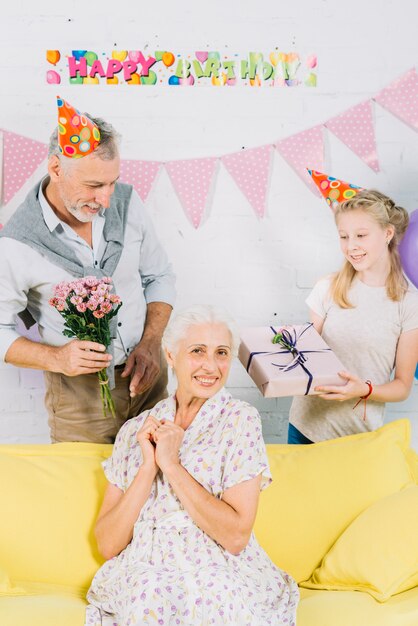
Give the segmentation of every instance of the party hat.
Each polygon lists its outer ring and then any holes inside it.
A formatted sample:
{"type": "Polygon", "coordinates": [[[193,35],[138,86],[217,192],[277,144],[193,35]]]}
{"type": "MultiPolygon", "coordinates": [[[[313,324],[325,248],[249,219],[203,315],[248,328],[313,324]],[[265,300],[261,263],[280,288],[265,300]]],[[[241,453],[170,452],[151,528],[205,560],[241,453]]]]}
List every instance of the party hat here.
{"type": "Polygon", "coordinates": [[[97,126],[87,117],[81,113],[61,97],[57,96],[58,118],[58,140],[61,153],[65,156],[71,158],[80,158],[92,153],[97,147],[100,141],[100,132],[97,126]]]}
{"type": "Polygon", "coordinates": [[[321,193],[330,207],[334,210],[338,204],[355,196],[358,192],[362,190],[363,188],[346,182],[327,175],[320,172],[308,169],[308,171],[321,193]]]}

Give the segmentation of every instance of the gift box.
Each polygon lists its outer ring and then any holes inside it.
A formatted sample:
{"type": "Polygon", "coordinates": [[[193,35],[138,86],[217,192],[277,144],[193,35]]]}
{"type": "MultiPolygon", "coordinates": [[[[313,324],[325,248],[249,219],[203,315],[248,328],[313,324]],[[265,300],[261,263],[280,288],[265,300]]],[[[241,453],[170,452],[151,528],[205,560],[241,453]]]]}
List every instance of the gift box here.
{"type": "Polygon", "coordinates": [[[307,324],[281,327],[256,327],[244,329],[241,334],[241,343],[239,351],[239,359],[261,392],[264,397],[276,397],[310,395],[319,395],[313,389],[319,385],[345,385],[346,381],[339,376],[338,372],[346,369],[315,329],[311,323],[307,324]],[[279,334],[284,345],[272,341],[279,334]]]}

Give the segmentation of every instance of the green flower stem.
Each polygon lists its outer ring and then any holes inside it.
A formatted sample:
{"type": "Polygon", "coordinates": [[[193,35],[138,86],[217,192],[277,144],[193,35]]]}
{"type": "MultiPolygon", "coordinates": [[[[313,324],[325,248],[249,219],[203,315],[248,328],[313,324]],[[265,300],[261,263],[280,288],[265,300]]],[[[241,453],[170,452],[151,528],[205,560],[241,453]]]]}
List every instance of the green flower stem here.
{"type": "Polygon", "coordinates": [[[107,416],[109,410],[113,418],[116,419],[116,412],[115,407],[111,393],[108,383],[108,378],[107,374],[106,369],[99,371],[98,374],[100,391],[102,402],[104,415],[107,416]]]}

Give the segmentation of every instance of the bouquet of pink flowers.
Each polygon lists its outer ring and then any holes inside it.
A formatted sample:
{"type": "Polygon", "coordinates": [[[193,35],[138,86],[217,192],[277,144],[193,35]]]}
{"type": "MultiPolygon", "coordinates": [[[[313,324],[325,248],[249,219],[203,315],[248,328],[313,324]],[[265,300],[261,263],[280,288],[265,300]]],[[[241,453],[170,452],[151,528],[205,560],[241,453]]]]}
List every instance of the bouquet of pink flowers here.
{"type": "MultiPolygon", "coordinates": [[[[65,320],[63,334],[68,337],[100,343],[108,348],[111,342],[109,322],[117,313],[122,304],[120,297],[109,292],[113,289],[111,277],[97,278],[93,276],[88,276],[68,283],[64,281],[55,286],[54,297],[49,300],[50,304],[58,310],[65,320]]],[[[104,415],[110,410],[112,416],[116,417],[115,408],[108,383],[106,368],[98,372],[104,415]]]]}

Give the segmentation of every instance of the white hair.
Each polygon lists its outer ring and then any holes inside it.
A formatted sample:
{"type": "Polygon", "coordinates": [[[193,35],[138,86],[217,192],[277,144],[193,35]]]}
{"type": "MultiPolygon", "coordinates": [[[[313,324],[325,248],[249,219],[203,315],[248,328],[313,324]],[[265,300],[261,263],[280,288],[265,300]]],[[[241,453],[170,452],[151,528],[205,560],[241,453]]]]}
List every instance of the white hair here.
{"type": "Polygon", "coordinates": [[[171,319],[166,328],[162,338],[162,346],[170,352],[176,353],[178,342],[185,338],[189,328],[193,326],[204,324],[221,324],[225,326],[229,332],[231,337],[231,353],[233,357],[237,355],[240,342],[239,330],[235,322],[228,312],[222,308],[210,305],[193,305],[175,314],[171,319]]]}

